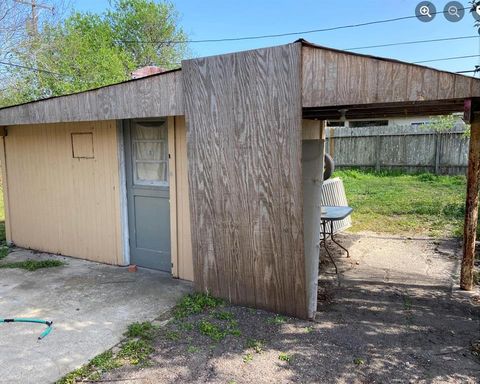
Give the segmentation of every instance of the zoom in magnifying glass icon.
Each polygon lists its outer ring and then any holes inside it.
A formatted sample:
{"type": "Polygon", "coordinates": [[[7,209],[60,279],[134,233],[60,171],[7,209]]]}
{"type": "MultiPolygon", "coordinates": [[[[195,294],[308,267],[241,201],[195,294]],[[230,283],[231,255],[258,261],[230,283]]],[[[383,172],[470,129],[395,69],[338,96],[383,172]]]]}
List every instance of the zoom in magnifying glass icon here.
{"type": "Polygon", "coordinates": [[[420,14],[423,16],[429,16],[427,17],[432,18],[432,16],[431,16],[429,8],[426,6],[422,6],[420,9],[420,14]]]}
{"type": "Polygon", "coordinates": [[[428,1],[422,1],[416,6],[415,10],[415,14],[418,19],[423,22],[430,22],[435,18],[437,11],[436,13],[436,8],[434,4],[432,2],[428,1]]]}

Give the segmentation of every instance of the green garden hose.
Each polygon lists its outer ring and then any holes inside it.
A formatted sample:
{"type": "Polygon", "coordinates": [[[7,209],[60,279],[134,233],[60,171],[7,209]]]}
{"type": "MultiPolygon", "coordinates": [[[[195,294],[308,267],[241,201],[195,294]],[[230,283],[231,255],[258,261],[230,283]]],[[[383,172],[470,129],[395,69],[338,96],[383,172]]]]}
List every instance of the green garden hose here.
{"type": "Polygon", "coordinates": [[[43,324],[47,325],[47,327],[38,338],[39,341],[48,335],[51,332],[53,323],[54,322],[45,320],[32,318],[0,318],[0,322],[7,323],[19,322],[28,323],[34,323],[43,324]]]}

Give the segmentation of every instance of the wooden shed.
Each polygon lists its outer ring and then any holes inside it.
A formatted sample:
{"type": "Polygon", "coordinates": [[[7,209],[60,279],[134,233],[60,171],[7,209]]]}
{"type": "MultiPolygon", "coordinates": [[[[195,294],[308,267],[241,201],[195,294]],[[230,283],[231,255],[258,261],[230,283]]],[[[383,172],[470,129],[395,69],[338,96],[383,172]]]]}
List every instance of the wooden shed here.
{"type": "Polygon", "coordinates": [[[406,63],[315,46],[301,40],[291,44],[224,55],[183,61],[181,69],[78,93],[0,109],[1,139],[0,143],[7,240],[18,246],[117,265],[135,264],[168,272],[175,277],[194,281],[196,289],[227,299],[232,302],[305,318],[313,317],[316,307],[319,249],[320,206],[324,148],[324,121],[328,119],[440,114],[462,111],[467,101],[480,96],[480,80],[406,63]]]}

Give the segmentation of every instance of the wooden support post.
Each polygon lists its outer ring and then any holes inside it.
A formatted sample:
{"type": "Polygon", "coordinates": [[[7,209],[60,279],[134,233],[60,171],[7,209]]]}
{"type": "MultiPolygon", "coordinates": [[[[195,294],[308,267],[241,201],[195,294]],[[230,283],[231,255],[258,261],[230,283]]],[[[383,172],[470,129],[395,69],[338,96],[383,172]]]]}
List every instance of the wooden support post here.
{"type": "Polygon", "coordinates": [[[317,298],[319,267],[319,253],[321,210],[321,196],[323,180],[324,157],[325,151],[325,121],[319,121],[303,120],[302,147],[303,203],[304,241],[305,265],[307,292],[308,318],[313,319],[317,308],[317,298]]]}
{"type": "Polygon", "coordinates": [[[171,265],[172,269],[171,272],[173,277],[178,278],[179,276],[178,242],[177,223],[177,199],[176,164],[175,141],[175,136],[176,132],[175,127],[175,117],[171,116],[167,118],[168,134],[168,154],[169,183],[170,189],[169,193],[170,199],[170,220],[171,242],[171,265]]]}
{"type": "Polygon", "coordinates": [[[329,131],[329,154],[333,159],[334,157],[334,139],[335,131],[333,127],[331,127],[329,131]]]}
{"type": "Polygon", "coordinates": [[[465,112],[466,121],[471,123],[471,130],[467,176],[467,187],[466,206],[464,230],[463,259],[462,259],[460,287],[464,290],[473,290],[473,272],[475,257],[475,245],[478,215],[480,166],[480,118],[475,115],[475,111],[472,100],[467,100],[465,112]]]}

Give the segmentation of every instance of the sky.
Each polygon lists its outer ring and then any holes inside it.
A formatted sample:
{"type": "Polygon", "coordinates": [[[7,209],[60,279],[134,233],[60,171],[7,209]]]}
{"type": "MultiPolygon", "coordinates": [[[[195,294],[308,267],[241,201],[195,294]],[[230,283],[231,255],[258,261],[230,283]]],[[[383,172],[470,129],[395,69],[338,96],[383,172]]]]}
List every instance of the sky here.
{"type": "MultiPolygon", "coordinates": [[[[329,0],[202,0],[172,0],[180,15],[180,24],[190,39],[228,38],[302,31],[340,26],[415,15],[415,9],[419,1],[405,0],[373,0],[351,1],[329,0]]],[[[400,42],[464,36],[479,36],[472,39],[360,50],[356,52],[397,59],[410,62],[444,58],[455,56],[480,55],[480,37],[471,14],[467,12],[462,20],[454,23],[446,20],[442,14],[437,14],[431,22],[424,23],[415,18],[387,23],[348,29],[291,36],[256,40],[190,44],[191,57],[200,57],[289,43],[299,38],[321,45],[340,49],[400,42]]],[[[480,63],[480,57],[425,63],[424,65],[450,71],[458,71],[471,70],[480,63]]],[[[88,11],[100,13],[109,7],[109,0],[72,0],[74,8],[80,11],[88,11]]],[[[438,11],[443,10],[448,1],[444,0],[440,1],[432,0],[438,11]]],[[[469,1],[459,1],[467,8],[469,1]]]]}

